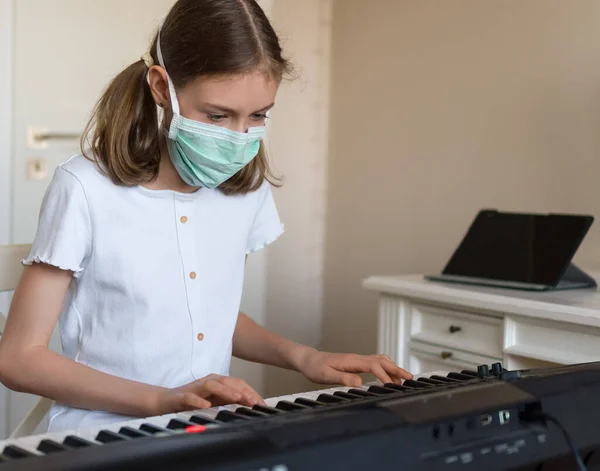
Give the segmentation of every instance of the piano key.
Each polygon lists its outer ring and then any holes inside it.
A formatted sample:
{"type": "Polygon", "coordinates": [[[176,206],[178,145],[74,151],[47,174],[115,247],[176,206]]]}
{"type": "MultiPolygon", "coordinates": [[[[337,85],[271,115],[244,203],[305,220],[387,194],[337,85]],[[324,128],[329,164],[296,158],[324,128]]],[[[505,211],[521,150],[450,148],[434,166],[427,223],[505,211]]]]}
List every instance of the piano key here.
{"type": "Polygon", "coordinates": [[[368,391],[371,392],[378,394],[392,394],[397,393],[397,391],[381,386],[372,386],[370,387],[369,387],[368,391]]]}
{"type": "Polygon", "coordinates": [[[126,436],[130,438],[141,438],[151,436],[152,434],[148,432],[145,432],[141,430],[134,428],[130,426],[124,426],[119,429],[119,434],[126,436]]]}
{"type": "Polygon", "coordinates": [[[263,412],[258,412],[260,411],[250,409],[246,407],[239,407],[234,411],[238,414],[243,415],[250,417],[254,417],[259,418],[269,417],[270,415],[263,412]]]}
{"type": "Polygon", "coordinates": [[[459,380],[470,380],[474,379],[472,376],[468,375],[461,374],[461,373],[452,372],[447,375],[448,378],[459,380]]]}
{"type": "Polygon", "coordinates": [[[217,415],[215,420],[226,423],[244,421],[248,420],[252,420],[250,417],[238,414],[234,412],[227,410],[221,410],[217,415]]]}
{"type": "Polygon", "coordinates": [[[305,397],[298,397],[300,398],[296,398],[294,402],[299,404],[302,405],[315,408],[316,407],[321,407],[326,405],[325,403],[312,399],[305,397]]]}
{"type": "Polygon", "coordinates": [[[36,454],[26,450],[16,445],[7,445],[4,449],[1,456],[13,459],[27,458],[28,457],[36,456],[36,454]]]}
{"type": "Polygon", "coordinates": [[[74,448],[82,448],[90,446],[95,446],[98,444],[91,441],[75,435],[68,435],[63,442],[64,445],[74,448]]]}
{"type": "Polygon", "coordinates": [[[95,440],[98,442],[106,444],[107,443],[122,441],[130,439],[130,437],[114,432],[110,430],[101,430],[98,434],[95,440]]]}
{"type": "Polygon", "coordinates": [[[420,377],[419,376],[418,381],[434,385],[435,386],[444,385],[449,383],[444,381],[433,379],[424,377],[420,377]]]}
{"type": "Polygon", "coordinates": [[[334,394],[328,394],[324,393],[326,394],[320,394],[317,399],[320,403],[321,402],[328,404],[333,404],[347,402],[350,400],[348,399],[337,396],[332,395],[334,394]]]}
{"type": "Polygon", "coordinates": [[[299,411],[308,409],[308,406],[286,400],[282,400],[277,403],[276,408],[285,411],[299,411]]]}
{"type": "Polygon", "coordinates": [[[415,389],[407,386],[401,385],[400,385],[393,383],[385,383],[383,387],[397,391],[401,392],[412,391],[415,389]]]}
{"type": "Polygon", "coordinates": [[[160,434],[170,434],[173,432],[165,428],[161,427],[160,427],[150,423],[143,423],[139,428],[141,431],[149,433],[153,435],[160,434]]]}
{"type": "Polygon", "coordinates": [[[365,390],[355,388],[351,388],[348,392],[354,394],[365,397],[377,397],[382,395],[378,394],[365,390]]]}
{"type": "Polygon", "coordinates": [[[198,425],[188,421],[176,418],[169,420],[169,422],[166,428],[170,430],[179,430],[184,429],[191,426],[198,425]]]}
{"type": "Polygon", "coordinates": [[[479,377],[479,376],[478,372],[469,370],[463,370],[459,373],[475,377],[479,377]]]}
{"type": "Polygon", "coordinates": [[[38,451],[44,454],[49,454],[73,449],[73,448],[49,439],[42,439],[39,444],[37,448],[38,451]]]}
{"type": "Polygon", "coordinates": [[[439,380],[448,383],[456,383],[460,381],[446,376],[437,375],[433,375],[429,377],[432,379],[439,380]]]}
{"type": "Polygon", "coordinates": [[[218,420],[210,419],[204,416],[198,415],[194,415],[186,419],[190,422],[197,425],[209,425],[218,424],[218,420]]]}
{"type": "Polygon", "coordinates": [[[337,391],[332,394],[335,396],[340,397],[346,399],[352,400],[356,400],[363,399],[363,396],[358,395],[347,392],[341,391],[337,391]]]}
{"type": "Polygon", "coordinates": [[[260,405],[254,405],[252,409],[272,415],[284,413],[284,412],[280,410],[273,407],[260,405]]]}
{"type": "Polygon", "coordinates": [[[420,389],[432,387],[432,385],[427,383],[414,380],[407,380],[402,384],[407,387],[411,387],[420,388],[420,389]]]}

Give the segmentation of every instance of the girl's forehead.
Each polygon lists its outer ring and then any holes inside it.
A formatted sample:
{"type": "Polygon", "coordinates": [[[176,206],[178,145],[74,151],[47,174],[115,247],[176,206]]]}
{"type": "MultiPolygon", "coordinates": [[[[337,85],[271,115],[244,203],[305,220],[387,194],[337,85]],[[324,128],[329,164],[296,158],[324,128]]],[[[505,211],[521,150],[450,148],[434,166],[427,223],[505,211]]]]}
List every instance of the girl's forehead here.
{"type": "Polygon", "coordinates": [[[221,76],[209,76],[201,77],[191,82],[182,89],[180,93],[181,98],[212,103],[216,105],[222,105],[228,107],[234,105],[238,108],[247,106],[261,109],[273,103],[279,86],[279,82],[258,71],[244,74],[221,76]]]}

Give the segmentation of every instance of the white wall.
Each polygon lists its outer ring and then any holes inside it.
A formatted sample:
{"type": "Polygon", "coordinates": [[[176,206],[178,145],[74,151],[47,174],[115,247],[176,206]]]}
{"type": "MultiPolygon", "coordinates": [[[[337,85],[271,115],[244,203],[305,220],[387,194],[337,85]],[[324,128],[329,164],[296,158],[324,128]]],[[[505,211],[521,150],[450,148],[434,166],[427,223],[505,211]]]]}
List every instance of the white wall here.
{"type": "MultiPolygon", "coordinates": [[[[13,0],[0,0],[0,245],[9,243],[10,233],[11,172],[12,140],[12,86],[13,38],[13,0]]],[[[9,419],[6,409],[8,405],[8,391],[0,385],[0,437],[4,437],[6,433],[9,419]]],[[[8,293],[0,293],[0,312],[7,313],[10,298],[8,293]]]]}
{"type": "MultiPolygon", "coordinates": [[[[280,214],[287,230],[282,238],[269,248],[267,279],[267,327],[299,342],[318,347],[321,341],[324,228],[328,141],[330,44],[332,0],[304,0],[298,1],[278,0],[273,2],[273,12],[276,28],[280,34],[286,55],[292,59],[301,76],[293,83],[283,85],[273,114],[270,150],[277,172],[284,175],[284,186],[274,191],[280,214]]],[[[266,395],[272,396],[291,391],[307,390],[310,385],[299,375],[268,368],[266,378],[266,395]]]]}

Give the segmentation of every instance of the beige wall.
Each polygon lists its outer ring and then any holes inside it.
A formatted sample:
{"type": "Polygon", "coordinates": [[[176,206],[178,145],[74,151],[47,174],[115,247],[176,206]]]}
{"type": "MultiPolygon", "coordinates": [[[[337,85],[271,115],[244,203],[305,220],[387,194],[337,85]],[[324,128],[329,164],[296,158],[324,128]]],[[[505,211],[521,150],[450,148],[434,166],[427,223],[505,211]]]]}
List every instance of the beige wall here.
{"type": "MultiPolygon", "coordinates": [[[[325,280],[324,349],[373,353],[376,345],[376,297],[361,290],[361,280],[370,275],[439,272],[477,211],[484,206],[509,210],[589,212],[600,216],[600,190],[596,183],[600,174],[600,2],[593,0],[533,0],[507,1],[454,0],[450,2],[427,0],[335,0],[333,15],[331,150],[329,165],[325,280]]],[[[588,267],[600,267],[600,221],[596,223],[575,260],[588,267]]]]}
{"type": "MultiPolygon", "coordinates": [[[[272,16],[287,56],[293,60],[299,76],[296,81],[282,85],[269,126],[269,148],[277,173],[284,176],[284,187],[273,191],[286,233],[268,249],[266,295],[266,327],[302,343],[317,347],[321,343],[326,181],[329,112],[330,30],[331,0],[303,0],[299,1],[277,0],[272,2],[272,16]]],[[[300,375],[271,368],[266,371],[264,392],[268,397],[292,391],[304,391],[309,386],[300,375]]]]}

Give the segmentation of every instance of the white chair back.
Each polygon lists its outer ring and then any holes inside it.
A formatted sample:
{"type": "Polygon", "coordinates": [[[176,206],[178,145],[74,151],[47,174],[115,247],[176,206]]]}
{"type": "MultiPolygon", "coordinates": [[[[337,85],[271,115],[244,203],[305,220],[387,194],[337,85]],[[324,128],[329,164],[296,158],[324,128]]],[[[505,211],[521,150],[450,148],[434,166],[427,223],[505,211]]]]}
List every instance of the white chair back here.
{"type": "MultiPolygon", "coordinates": [[[[29,255],[31,245],[10,245],[6,246],[0,246],[0,292],[9,292],[15,290],[19,281],[23,268],[21,261],[29,255]]],[[[21,437],[33,434],[48,412],[53,402],[52,400],[45,398],[38,398],[37,402],[12,432],[9,438],[14,438],[21,437]]],[[[6,321],[6,314],[0,312],[0,337],[3,333],[6,321]]]]}

